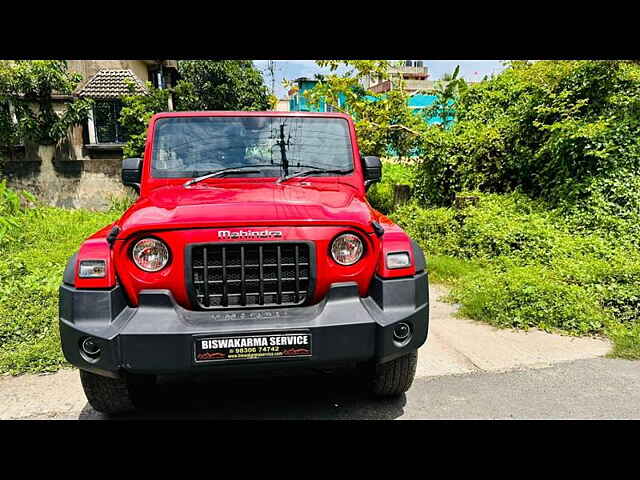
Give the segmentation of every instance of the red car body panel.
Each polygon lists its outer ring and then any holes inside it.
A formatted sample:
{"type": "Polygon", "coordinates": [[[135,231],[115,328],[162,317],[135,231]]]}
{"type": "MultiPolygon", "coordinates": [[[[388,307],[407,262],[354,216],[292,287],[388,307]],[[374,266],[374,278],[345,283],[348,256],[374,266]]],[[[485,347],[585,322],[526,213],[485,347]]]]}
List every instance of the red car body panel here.
{"type": "Polygon", "coordinates": [[[411,241],[407,234],[389,219],[372,208],[366,199],[363,168],[353,123],[348,115],[333,113],[283,112],[225,112],[177,112],[156,114],[150,121],[143,163],[140,197],[118,221],[95,234],[80,247],[76,268],[82,260],[106,259],[108,275],[101,279],[81,279],[76,272],[76,287],[81,288],[108,288],[120,281],[133,307],[137,305],[140,291],[146,289],[169,289],[180,306],[192,308],[186,282],[185,249],[189,243],[219,242],[217,230],[265,227],[283,232],[282,240],[312,241],[315,246],[316,268],[312,303],[322,300],[332,283],[357,281],[360,296],[365,296],[374,274],[387,278],[415,275],[411,241]],[[354,173],[332,177],[300,177],[278,184],[275,177],[253,178],[211,178],[186,188],[183,184],[190,178],[154,178],[151,171],[152,149],[156,122],[161,118],[190,116],[290,116],[343,118],[348,124],[354,162],[354,173]],[[148,236],[160,238],[169,247],[171,259],[166,268],[154,273],[142,271],[132,261],[131,250],[135,241],[148,236]],[[331,241],[339,234],[348,231],[358,234],[366,247],[362,260],[351,266],[342,266],[333,261],[329,250],[331,241]],[[413,263],[409,268],[388,270],[384,259],[387,252],[408,251],[413,263]],[[114,226],[120,228],[111,248],[106,239],[114,226]],[[377,222],[384,230],[384,236],[376,235],[372,222],[377,222]]]}
{"type": "MultiPolygon", "coordinates": [[[[217,235],[219,228],[200,228],[175,230],[155,231],[153,236],[162,240],[168,245],[171,251],[171,260],[168,266],[156,273],[145,272],[132,265],[130,251],[134,243],[139,239],[150,235],[134,236],[114,247],[114,261],[118,275],[129,298],[137,305],[138,291],[145,289],[169,289],[178,303],[186,308],[193,308],[189,299],[185,277],[185,252],[188,244],[219,242],[217,235]]],[[[357,281],[361,296],[365,296],[376,267],[377,260],[376,255],[380,248],[378,238],[374,235],[367,235],[360,231],[360,238],[365,242],[366,256],[354,265],[347,267],[339,265],[332,260],[329,253],[330,242],[337,235],[346,230],[342,227],[268,227],[282,232],[281,241],[311,241],[315,244],[316,278],[312,302],[316,302],[325,296],[331,283],[357,281]]],[[[262,242],[262,239],[242,239],[243,242],[262,242]]]]}

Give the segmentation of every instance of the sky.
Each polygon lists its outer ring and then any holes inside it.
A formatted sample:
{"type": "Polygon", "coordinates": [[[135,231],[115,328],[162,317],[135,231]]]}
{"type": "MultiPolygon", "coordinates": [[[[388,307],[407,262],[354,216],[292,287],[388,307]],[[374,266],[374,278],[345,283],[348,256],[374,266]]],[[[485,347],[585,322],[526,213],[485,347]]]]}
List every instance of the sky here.
{"type": "MultiPolygon", "coordinates": [[[[457,65],[460,65],[460,72],[463,78],[468,81],[480,81],[484,75],[488,75],[500,72],[504,67],[501,60],[424,60],[424,65],[428,67],[429,79],[433,80],[437,80],[445,73],[451,73],[457,65]]],[[[317,73],[329,73],[327,69],[321,69],[316,65],[314,60],[275,60],[276,80],[275,85],[276,95],[280,98],[286,96],[286,91],[281,85],[283,79],[292,80],[299,77],[312,77],[317,73]]],[[[253,60],[256,67],[262,71],[266,82],[270,84],[269,75],[265,72],[269,60],[253,60]]]]}

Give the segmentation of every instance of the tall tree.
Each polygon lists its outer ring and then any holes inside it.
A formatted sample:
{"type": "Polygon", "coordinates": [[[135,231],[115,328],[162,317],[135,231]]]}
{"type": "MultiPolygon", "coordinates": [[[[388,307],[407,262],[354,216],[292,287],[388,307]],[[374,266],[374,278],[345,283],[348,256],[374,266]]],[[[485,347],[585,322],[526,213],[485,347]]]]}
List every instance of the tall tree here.
{"type": "Polygon", "coordinates": [[[178,69],[181,79],[176,88],[176,110],[266,110],[270,107],[269,94],[261,73],[250,60],[223,60],[219,61],[205,60],[187,60],[178,62],[178,69]]]}

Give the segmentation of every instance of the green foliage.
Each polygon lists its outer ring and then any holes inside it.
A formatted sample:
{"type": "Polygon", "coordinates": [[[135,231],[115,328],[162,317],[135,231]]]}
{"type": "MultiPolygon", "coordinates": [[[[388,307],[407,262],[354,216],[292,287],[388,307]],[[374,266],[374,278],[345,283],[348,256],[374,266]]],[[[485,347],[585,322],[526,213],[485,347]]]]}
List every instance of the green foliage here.
{"type": "Polygon", "coordinates": [[[460,210],[448,207],[422,208],[416,202],[396,209],[391,215],[425,250],[432,280],[453,284],[452,300],[462,303],[462,314],[502,327],[558,329],[575,334],[607,333],[616,343],[615,355],[639,358],[640,338],[640,250],[633,236],[612,235],[606,230],[577,230],[574,225],[581,221],[562,208],[552,208],[545,202],[517,192],[506,194],[487,194],[472,192],[479,199],[478,204],[460,210]]]}
{"type": "Polygon", "coordinates": [[[624,326],[614,324],[609,328],[608,333],[609,337],[614,341],[614,348],[611,354],[612,357],[616,357],[630,359],[640,359],[640,325],[636,325],[626,329],[624,326]]]}
{"type": "Polygon", "coordinates": [[[415,172],[415,165],[410,162],[402,162],[383,159],[382,178],[380,182],[370,187],[367,193],[368,200],[373,207],[384,214],[389,214],[393,209],[394,194],[393,189],[394,185],[399,184],[408,185],[413,188],[415,172]]]}
{"type": "Polygon", "coordinates": [[[455,285],[463,278],[481,271],[483,267],[483,263],[479,261],[471,261],[459,259],[458,258],[444,255],[430,255],[427,259],[427,267],[429,275],[429,282],[448,285],[455,285]]]}
{"type": "Polygon", "coordinates": [[[221,110],[267,110],[273,107],[277,99],[270,95],[263,83],[262,74],[253,65],[252,61],[242,60],[225,60],[221,61],[205,60],[182,60],[177,63],[181,78],[173,89],[158,89],[147,83],[147,95],[134,94],[134,86],[130,86],[131,94],[123,97],[123,106],[119,119],[120,123],[129,135],[129,139],[125,145],[123,151],[125,157],[141,157],[144,151],[149,120],[154,114],[167,111],[169,96],[173,98],[174,110],[181,111],[221,110]]]}
{"type": "Polygon", "coordinates": [[[512,61],[504,72],[463,92],[456,104],[456,122],[448,130],[431,127],[422,138],[421,159],[415,179],[415,204],[400,208],[392,214],[436,259],[436,276],[454,283],[452,299],[461,303],[463,314],[501,326],[532,327],[561,330],[576,334],[605,333],[615,342],[614,355],[640,359],[640,65],[619,61],[542,61],[533,63],[512,61]],[[459,193],[471,190],[480,200],[478,206],[457,210],[449,207],[459,193]],[[469,272],[463,265],[469,262],[475,266],[469,272]]]}
{"type": "Polygon", "coordinates": [[[454,287],[451,298],[462,304],[461,314],[501,327],[514,327],[524,329],[535,327],[546,330],[560,329],[575,334],[590,334],[602,332],[607,321],[607,316],[597,299],[589,295],[584,287],[567,283],[558,278],[554,271],[540,266],[513,267],[505,271],[495,271],[488,274],[486,270],[466,276],[463,286],[454,287]]]}
{"type": "Polygon", "coordinates": [[[11,218],[17,225],[13,241],[0,244],[0,373],[17,374],[31,372],[53,371],[65,364],[60,348],[58,330],[58,290],[66,262],[84,239],[101,228],[113,222],[119,215],[115,213],[102,213],[84,210],[67,210],[40,206],[35,208],[24,208],[3,213],[1,218],[11,218]]]}
{"type": "MultiPolygon", "coordinates": [[[[587,189],[598,189],[606,195],[605,179],[622,179],[630,172],[639,172],[640,162],[640,66],[616,61],[542,61],[534,63],[513,62],[504,72],[485,82],[469,87],[456,103],[457,122],[450,129],[441,131],[433,126],[423,138],[422,150],[422,174],[416,187],[419,199],[426,204],[449,205],[458,191],[477,189],[486,192],[508,192],[518,188],[535,197],[540,197],[555,205],[573,206],[588,199],[587,189]]],[[[627,191],[615,204],[624,204],[632,191],[627,191]]]]}
{"type": "Polygon", "coordinates": [[[456,113],[455,103],[466,90],[468,87],[465,81],[462,77],[458,77],[460,68],[458,65],[452,74],[446,74],[439,80],[434,83],[433,87],[428,93],[435,95],[436,98],[432,106],[424,110],[423,117],[427,119],[434,117],[440,118],[442,127],[447,129],[455,117],[456,113]]]}
{"type": "Polygon", "coordinates": [[[177,85],[175,104],[177,110],[252,110],[257,111],[270,109],[269,93],[263,82],[262,74],[253,64],[251,60],[180,60],[177,65],[182,81],[177,85]]]}
{"type": "Polygon", "coordinates": [[[122,98],[123,106],[120,113],[119,121],[127,133],[129,138],[123,149],[124,157],[134,158],[143,156],[145,146],[148,123],[152,116],[156,113],[167,111],[168,107],[168,101],[171,94],[170,90],[154,88],[150,82],[147,82],[146,87],[148,94],[146,95],[135,94],[135,87],[131,82],[129,85],[130,94],[122,98]]]}
{"type": "Polygon", "coordinates": [[[355,123],[360,150],[367,155],[385,156],[391,151],[403,158],[414,153],[420,144],[421,135],[426,126],[422,119],[408,108],[408,94],[403,90],[401,85],[382,95],[378,95],[361,87],[361,80],[370,76],[388,78],[389,62],[384,60],[321,60],[316,62],[321,67],[329,67],[332,72],[340,66],[346,66],[348,71],[339,75],[334,73],[322,76],[314,88],[305,92],[305,97],[311,105],[318,105],[321,101],[325,101],[341,112],[350,114],[355,123]]]}
{"type": "Polygon", "coordinates": [[[79,74],[68,72],[66,60],[17,60],[15,61],[0,61],[0,107],[0,140],[3,146],[9,146],[21,140],[37,144],[48,145],[56,144],[67,137],[70,128],[85,120],[93,102],[89,99],[73,98],[65,103],[62,109],[55,110],[51,94],[71,95],[83,77],[79,74]],[[13,124],[7,102],[12,104],[17,122],[13,124]]]}
{"type": "Polygon", "coordinates": [[[127,193],[123,195],[111,195],[109,199],[110,201],[110,206],[108,212],[111,213],[121,215],[137,201],[139,196],[132,190],[127,193]]]}
{"type": "Polygon", "coordinates": [[[0,180],[0,248],[7,243],[16,241],[20,230],[20,218],[26,213],[26,205],[30,203],[33,204],[37,201],[31,193],[24,191],[13,191],[6,186],[6,180],[0,180]]]}

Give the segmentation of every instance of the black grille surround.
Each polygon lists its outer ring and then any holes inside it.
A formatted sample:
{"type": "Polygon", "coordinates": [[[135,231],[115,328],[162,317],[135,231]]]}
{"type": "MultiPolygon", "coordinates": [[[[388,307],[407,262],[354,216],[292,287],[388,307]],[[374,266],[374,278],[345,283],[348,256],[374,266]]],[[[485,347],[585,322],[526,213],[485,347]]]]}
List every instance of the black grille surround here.
{"type": "Polygon", "coordinates": [[[194,308],[201,310],[243,309],[273,307],[298,306],[307,303],[312,297],[315,275],[315,251],[313,242],[301,241],[274,241],[272,242],[216,242],[187,245],[185,253],[186,277],[187,289],[194,308]]]}

